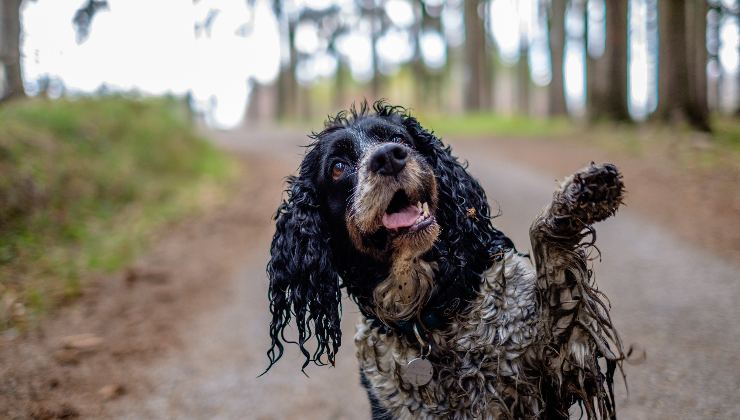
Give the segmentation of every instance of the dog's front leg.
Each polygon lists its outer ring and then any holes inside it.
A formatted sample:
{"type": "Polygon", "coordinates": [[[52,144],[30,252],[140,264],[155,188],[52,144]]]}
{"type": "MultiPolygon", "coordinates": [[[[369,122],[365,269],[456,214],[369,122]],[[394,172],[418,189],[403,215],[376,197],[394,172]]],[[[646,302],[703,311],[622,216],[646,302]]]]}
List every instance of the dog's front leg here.
{"type": "Polygon", "coordinates": [[[541,334],[543,367],[546,373],[543,383],[543,396],[547,418],[566,417],[572,399],[581,400],[589,418],[611,418],[615,415],[612,382],[613,374],[622,357],[621,342],[610,320],[608,300],[595,288],[588,265],[588,251],[593,242],[583,239],[596,237],[591,225],[614,214],[623,200],[623,185],[619,171],[613,164],[591,164],[565,180],[554,194],[553,201],[539,214],[529,230],[537,272],[537,282],[540,295],[541,334]],[[601,358],[606,359],[606,372],[598,365],[601,358]]]}

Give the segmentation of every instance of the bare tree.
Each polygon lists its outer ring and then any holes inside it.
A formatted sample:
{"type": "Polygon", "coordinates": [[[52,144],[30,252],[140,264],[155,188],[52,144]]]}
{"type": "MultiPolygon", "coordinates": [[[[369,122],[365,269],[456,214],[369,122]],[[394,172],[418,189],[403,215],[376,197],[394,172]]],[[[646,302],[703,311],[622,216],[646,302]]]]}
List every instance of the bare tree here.
{"type": "MultiPolygon", "coordinates": [[[[416,103],[425,105],[441,107],[441,91],[444,74],[444,68],[438,69],[429,68],[424,59],[422,48],[422,38],[429,33],[443,34],[441,15],[443,4],[428,3],[422,0],[416,0],[414,4],[416,21],[411,29],[414,41],[414,56],[411,64],[411,68],[414,78],[416,103]]],[[[445,58],[449,51],[445,50],[445,58]]]]}
{"type": "MultiPolygon", "coordinates": [[[[4,101],[25,96],[22,77],[20,44],[21,34],[21,16],[20,9],[24,0],[0,0],[0,61],[2,65],[4,78],[0,87],[0,100],[4,101]]],[[[78,42],[83,42],[89,34],[90,25],[95,14],[99,11],[108,7],[107,0],[88,0],[75,14],[73,21],[77,34],[78,42]]]]}
{"type": "MultiPolygon", "coordinates": [[[[311,6],[305,6],[298,11],[295,24],[299,25],[310,23],[317,31],[319,38],[327,41],[322,47],[312,52],[304,52],[294,51],[294,57],[300,65],[315,59],[316,55],[327,54],[333,56],[337,63],[337,67],[334,78],[335,85],[334,94],[334,103],[339,108],[344,107],[344,99],[346,88],[346,82],[349,77],[346,59],[339,50],[338,41],[340,37],[349,31],[349,25],[341,18],[341,8],[337,5],[331,5],[321,8],[315,8],[311,6]]],[[[312,91],[309,86],[298,86],[298,94],[301,112],[301,117],[310,118],[315,111],[312,101],[312,91]]]]}
{"type": "Polygon", "coordinates": [[[289,17],[280,0],[273,0],[273,10],[277,18],[281,33],[288,47],[288,52],[286,59],[282,60],[278,76],[277,87],[276,116],[280,119],[296,115],[298,89],[296,75],[296,65],[297,53],[294,42],[296,22],[289,17]]]}
{"type": "Polygon", "coordinates": [[[334,94],[333,100],[335,108],[340,109],[346,108],[347,102],[347,91],[348,85],[351,81],[352,77],[349,66],[348,58],[338,51],[335,37],[330,44],[330,48],[337,60],[337,66],[335,75],[334,94]]]}
{"type": "Polygon", "coordinates": [[[686,44],[687,52],[689,87],[688,92],[687,111],[693,123],[703,130],[709,130],[709,114],[708,95],[707,68],[708,57],[707,44],[707,17],[709,6],[706,0],[687,1],[687,14],[686,31],[689,35],[686,44]]]}
{"type": "Polygon", "coordinates": [[[586,43],[587,47],[586,62],[586,98],[588,114],[591,119],[598,119],[596,110],[603,108],[602,102],[606,95],[606,69],[604,69],[604,64],[606,60],[602,59],[604,54],[605,42],[597,45],[596,42],[601,40],[601,35],[596,35],[595,31],[603,25],[606,26],[605,13],[594,15],[591,13],[596,9],[590,5],[593,0],[587,0],[586,13],[584,17],[584,22],[586,22],[586,43]]]}
{"type": "Polygon", "coordinates": [[[22,77],[21,66],[20,41],[21,30],[20,11],[22,0],[0,0],[0,64],[2,65],[4,80],[0,80],[0,101],[4,101],[25,96],[22,77]]]}
{"type": "Polygon", "coordinates": [[[548,22],[548,27],[550,51],[551,72],[552,78],[548,91],[549,114],[553,116],[568,114],[565,101],[564,78],[563,70],[565,39],[565,12],[567,0],[552,0],[550,7],[550,12],[548,22]]]}
{"type": "Polygon", "coordinates": [[[593,81],[588,81],[588,88],[594,90],[588,94],[588,112],[591,119],[607,118],[618,121],[629,121],[627,80],[628,82],[628,62],[627,58],[628,40],[628,0],[608,0],[604,2],[606,6],[606,36],[604,53],[600,59],[591,59],[587,64],[594,67],[587,71],[589,77],[594,77],[593,81]]]}
{"type": "Polygon", "coordinates": [[[415,21],[412,29],[414,37],[414,55],[411,67],[414,77],[416,100],[418,104],[424,103],[427,95],[429,84],[429,74],[424,63],[422,51],[422,38],[428,17],[423,0],[418,0],[414,2],[415,21]]]}
{"type": "MultiPolygon", "coordinates": [[[[690,38],[698,38],[702,49],[706,49],[706,24],[689,24],[689,18],[694,19],[686,14],[690,6],[693,13],[695,11],[690,3],[705,3],[698,0],[677,0],[659,1],[659,53],[660,59],[658,88],[659,102],[655,117],[664,121],[685,120],[699,130],[710,131],[708,108],[702,101],[706,101],[706,94],[697,95],[698,90],[706,91],[706,79],[703,68],[697,72],[699,66],[706,66],[706,52],[698,53],[689,50],[689,45],[699,48],[690,38]],[[698,26],[704,27],[704,33],[697,33],[698,26]]],[[[706,20],[706,8],[701,16],[706,20]]]]}
{"type": "Polygon", "coordinates": [[[465,40],[466,73],[465,80],[465,108],[470,111],[491,108],[493,104],[493,73],[488,50],[485,22],[480,13],[486,4],[483,0],[469,0],[464,2],[465,40]]]}
{"type": "Polygon", "coordinates": [[[383,76],[380,71],[380,59],[378,49],[378,42],[382,34],[385,33],[388,27],[388,20],[385,11],[385,0],[357,0],[360,7],[361,13],[369,18],[371,27],[371,45],[372,67],[371,92],[373,99],[380,99],[382,95],[383,76]]]}
{"type": "Polygon", "coordinates": [[[337,54],[337,68],[335,76],[335,81],[334,98],[333,100],[335,108],[340,109],[346,108],[347,94],[347,84],[351,77],[351,73],[345,60],[340,54],[337,54]]]}
{"type": "MultiPolygon", "coordinates": [[[[299,22],[311,21],[315,24],[319,32],[319,36],[327,41],[325,49],[320,52],[325,52],[331,55],[335,58],[337,65],[336,71],[334,77],[334,84],[333,101],[336,108],[345,108],[347,84],[351,77],[349,70],[348,59],[340,50],[338,43],[340,38],[350,31],[350,25],[342,20],[340,7],[336,5],[332,5],[322,9],[315,9],[308,7],[301,11],[299,17],[299,22]]],[[[312,54],[301,54],[298,59],[310,59],[312,54]]]]}
{"type": "Polygon", "coordinates": [[[521,34],[519,49],[519,57],[516,70],[517,74],[517,104],[518,112],[522,115],[528,115],[530,106],[530,80],[529,57],[529,42],[526,33],[521,34]]]}

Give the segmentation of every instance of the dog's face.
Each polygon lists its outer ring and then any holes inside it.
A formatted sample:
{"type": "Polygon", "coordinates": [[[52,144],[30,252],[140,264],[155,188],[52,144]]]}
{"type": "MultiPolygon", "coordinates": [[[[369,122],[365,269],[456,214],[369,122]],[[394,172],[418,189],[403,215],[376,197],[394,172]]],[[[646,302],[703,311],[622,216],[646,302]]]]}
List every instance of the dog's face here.
{"type": "Polygon", "coordinates": [[[439,235],[439,225],[435,217],[438,197],[436,178],[432,167],[425,157],[416,149],[413,138],[403,125],[393,119],[374,116],[361,119],[350,125],[318,135],[317,146],[321,156],[320,172],[317,177],[319,187],[323,190],[332,229],[345,229],[354,247],[361,252],[383,261],[395,258],[415,257],[429,250],[439,235]]]}

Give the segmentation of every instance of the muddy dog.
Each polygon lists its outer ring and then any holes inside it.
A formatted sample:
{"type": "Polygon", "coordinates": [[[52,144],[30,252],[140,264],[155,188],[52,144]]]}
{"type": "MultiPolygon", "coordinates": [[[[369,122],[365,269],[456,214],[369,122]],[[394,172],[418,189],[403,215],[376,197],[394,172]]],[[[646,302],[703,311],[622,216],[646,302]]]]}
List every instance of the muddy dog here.
{"type": "Polygon", "coordinates": [[[362,314],[354,339],[360,366],[360,379],[368,394],[374,419],[441,418],[568,418],[570,407],[577,403],[588,418],[615,418],[613,378],[623,359],[622,343],[610,320],[607,299],[595,288],[588,265],[588,251],[594,237],[592,224],[615,214],[624,193],[620,174],[614,164],[590,165],[567,178],[531,226],[532,257],[517,251],[512,241],[494,227],[484,190],[444,144],[402,108],[380,102],[371,106],[364,104],[329,119],[323,131],[314,134],[297,176],[289,177],[287,196],[278,209],[268,268],[272,344],[268,352],[270,367],[283,356],[285,342],[295,342],[305,357],[304,368],[310,364],[333,365],[341,343],[341,288],[357,303],[362,314]],[[291,320],[298,337],[289,339],[291,320]]]}

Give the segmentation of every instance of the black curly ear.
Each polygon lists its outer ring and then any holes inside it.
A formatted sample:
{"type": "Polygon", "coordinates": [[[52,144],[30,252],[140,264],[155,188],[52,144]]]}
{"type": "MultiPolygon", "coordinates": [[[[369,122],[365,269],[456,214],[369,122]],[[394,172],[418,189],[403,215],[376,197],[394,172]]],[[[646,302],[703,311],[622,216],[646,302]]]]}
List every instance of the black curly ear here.
{"type": "Polygon", "coordinates": [[[304,163],[300,177],[289,177],[288,182],[287,199],[280,205],[275,216],[276,230],[271,247],[271,258],[267,267],[270,284],[268,293],[272,318],[270,326],[271,346],[267,353],[269,360],[268,371],[284,354],[284,343],[296,343],[306,359],[301,369],[305,369],[311,361],[318,365],[327,364],[321,360],[324,353],[329,364],[334,364],[335,355],[341,344],[340,318],[341,314],[341,295],[338,276],[333,267],[325,222],[321,216],[315,187],[308,174],[304,163]],[[286,329],[293,316],[298,332],[298,342],[286,339],[286,329]],[[313,335],[318,345],[310,352],[306,345],[313,335]]]}
{"type": "Polygon", "coordinates": [[[443,224],[439,240],[435,243],[436,258],[440,259],[441,278],[459,279],[476,285],[480,280],[480,274],[491,266],[494,256],[500,253],[503,248],[514,248],[511,240],[492,226],[490,209],[485,192],[476,179],[467,172],[466,165],[461,164],[451,153],[451,149],[432,133],[423,128],[415,118],[406,115],[403,120],[403,125],[414,139],[416,148],[428,161],[433,168],[437,179],[439,199],[438,219],[443,224]]]}

